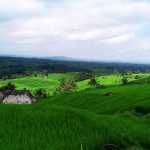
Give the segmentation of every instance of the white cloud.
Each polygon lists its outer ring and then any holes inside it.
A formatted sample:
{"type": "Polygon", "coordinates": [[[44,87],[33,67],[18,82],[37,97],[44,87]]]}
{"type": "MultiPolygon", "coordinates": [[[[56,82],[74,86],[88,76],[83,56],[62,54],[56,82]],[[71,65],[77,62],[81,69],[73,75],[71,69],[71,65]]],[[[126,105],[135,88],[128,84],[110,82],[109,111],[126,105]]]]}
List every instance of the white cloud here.
{"type": "Polygon", "coordinates": [[[110,37],[114,38],[114,36],[116,36],[120,37],[120,34],[123,34],[127,36],[129,34],[126,34],[126,33],[135,31],[139,29],[141,27],[136,25],[130,24],[126,25],[124,25],[116,26],[108,27],[96,29],[92,29],[88,31],[84,31],[83,33],[83,31],[71,33],[67,36],[68,41],[69,40],[89,40],[98,39],[98,40],[106,38],[112,38],[110,37]]]}
{"type": "MultiPolygon", "coordinates": [[[[143,33],[143,36],[141,33],[145,25],[149,27],[150,2],[143,0],[115,0],[110,2],[110,0],[73,0],[61,1],[57,0],[53,1],[35,0],[0,0],[0,48],[6,50],[11,53],[13,53],[14,49],[18,49],[18,54],[20,49],[25,49],[27,54],[32,52],[35,53],[35,48],[39,52],[41,48],[43,50],[39,54],[43,53],[43,55],[61,55],[66,54],[71,56],[75,56],[82,57],[85,52],[87,57],[99,57],[102,59],[98,54],[104,55],[103,59],[105,59],[109,54],[109,58],[114,58],[113,53],[115,51],[131,51],[136,53],[137,44],[143,51],[147,51],[149,48],[149,43],[143,41],[148,41],[149,33],[143,33]],[[145,34],[147,39],[144,38],[145,34]],[[138,44],[135,42],[138,41],[138,44]]],[[[129,59],[124,56],[124,59],[129,59]]]]}
{"type": "Polygon", "coordinates": [[[102,43],[107,44],[121,44],[127,42],[135,37],[134,34],[135,33],[126,33],[128,34],[124,34],[117,36],[115,36],[115,37],[103,40],[99,41],[102,43]]]}
{"type": "Polygon", "coordinates": [[[46,9],[45,5],[44,4],[44,3],[34,0],[10,0],[12,1],[8,0],[0,0],[0,18],[1,18],[5,20],[17,18],[27,17],[40,15],[40,13],[46,9]]]}

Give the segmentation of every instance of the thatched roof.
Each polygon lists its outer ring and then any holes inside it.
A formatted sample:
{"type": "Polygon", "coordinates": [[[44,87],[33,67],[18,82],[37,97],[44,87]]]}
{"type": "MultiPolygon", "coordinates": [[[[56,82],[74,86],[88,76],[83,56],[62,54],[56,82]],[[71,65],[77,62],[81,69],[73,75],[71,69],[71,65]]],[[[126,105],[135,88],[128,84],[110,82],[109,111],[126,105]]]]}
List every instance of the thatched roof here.
{"type": "MultiPolygon", "coordinates": [[[[18,96],[25,95],[26,95],[30,98],[31,102],[34,102],[33,98],[34,100],[34,98],[30,92],[31,91],[25,90],[17,90],[13,91],[7,90],[5,91],[1,91],[0,93],[2,93],[4,94],[3,95],[0,100],[2,101],[7,97],[11,95],[16,96],[17,96],[20,95],[18,96]]],[[[0,94],[1,96],[2,94],[0,94]]]]}

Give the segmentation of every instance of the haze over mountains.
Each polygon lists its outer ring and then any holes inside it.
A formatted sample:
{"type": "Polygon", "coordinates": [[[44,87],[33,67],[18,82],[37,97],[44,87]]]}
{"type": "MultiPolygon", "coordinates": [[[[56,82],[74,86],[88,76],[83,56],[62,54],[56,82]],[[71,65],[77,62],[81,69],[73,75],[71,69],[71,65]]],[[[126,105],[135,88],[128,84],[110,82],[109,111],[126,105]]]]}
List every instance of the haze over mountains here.
{"type": "Polygon", "coordinates": [[[124,63],[139,64],[150,64],[150,62],[146,62],[140,61],[142,62],[138,61],[119,61],[109,60],[108,62],[108,60],[92,59],[77,58],[73,57],[61,56],[50,56],[46,57],[30,56],[14,55],[8,55],[0,54],[0,57],[10,57],[25,58],[32,58],[43,59],[47,59],[57,61],[79,61],[83,62],[81,61],[86,62],[101,62],[108,63],[106,62],[111,63],[111,62],[114,63],[124,63]]]}

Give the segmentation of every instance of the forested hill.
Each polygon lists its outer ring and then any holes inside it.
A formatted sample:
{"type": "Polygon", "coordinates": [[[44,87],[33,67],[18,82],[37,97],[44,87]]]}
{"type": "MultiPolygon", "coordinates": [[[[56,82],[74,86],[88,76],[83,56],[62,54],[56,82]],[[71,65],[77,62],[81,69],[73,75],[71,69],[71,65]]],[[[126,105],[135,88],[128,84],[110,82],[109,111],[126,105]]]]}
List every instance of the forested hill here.
{"type": "Polygon", "coordinates": [[[12,57],[0,57],[0,76],[1,78],[7,76],[7,77],[11,77],[17,75],[29,75],[34,73],[34,72],[38,73],[39,72],[58,73],[71,72],[95,72],[103,74],[109,74],[117,72],[121,73],[130,72],[135,72],[133,73],[140,72],[149,72],[150,68],[150,65],[139,64],[121,63],[112,63],[100,62],[72,61],[53,60],[47,59],[30,58],[12,57]]]}

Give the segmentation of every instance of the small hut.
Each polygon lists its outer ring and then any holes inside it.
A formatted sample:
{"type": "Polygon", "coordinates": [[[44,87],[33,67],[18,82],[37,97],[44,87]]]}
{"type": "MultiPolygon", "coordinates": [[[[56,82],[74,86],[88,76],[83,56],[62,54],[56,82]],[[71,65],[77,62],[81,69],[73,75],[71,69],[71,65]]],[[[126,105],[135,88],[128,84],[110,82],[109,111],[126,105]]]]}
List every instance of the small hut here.
{"type": "Polygon", "coordinates": [[[36,101],[30,92],[26,90],[18,90],[14,91],[6,91],[0,92],[0,101],[5,104],[31,104],[36,102],[36,101]]]}

